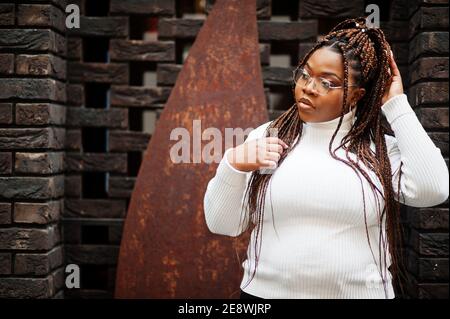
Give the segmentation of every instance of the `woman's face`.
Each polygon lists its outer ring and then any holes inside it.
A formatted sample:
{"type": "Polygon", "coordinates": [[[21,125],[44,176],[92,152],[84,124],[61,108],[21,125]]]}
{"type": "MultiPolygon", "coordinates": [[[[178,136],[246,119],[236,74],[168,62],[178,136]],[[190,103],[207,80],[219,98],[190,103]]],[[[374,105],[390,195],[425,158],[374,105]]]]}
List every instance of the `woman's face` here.
{"type": "MultiPolygon", "coordinates": [[[[305,86],[296,83],[295,90],[295,98],[300,117],[305,122],[318,122],[329,121],[340,116],[342,110],[343,96],[344,88],[330,89],[326,95],[319,95],[315,87],[312,80],[305,86]],[[306,105],[299,100],[304,99],[310,102],[311,106],[306,105]]],[[[342,55],[325,47],[317,50],[311,55],[305,64],[304,68],[311,77],[323,78],[331,82],[332,86],[343,86],[344,80],[344,68],[342,55]]],[[[348,87],[347,105],[355,105],[358,100],[364,95],[365,91],[363,88],[353,87],[348,87]]],[[[355,84],[352,70],[349,67],[349,86],[355,84]]]]}

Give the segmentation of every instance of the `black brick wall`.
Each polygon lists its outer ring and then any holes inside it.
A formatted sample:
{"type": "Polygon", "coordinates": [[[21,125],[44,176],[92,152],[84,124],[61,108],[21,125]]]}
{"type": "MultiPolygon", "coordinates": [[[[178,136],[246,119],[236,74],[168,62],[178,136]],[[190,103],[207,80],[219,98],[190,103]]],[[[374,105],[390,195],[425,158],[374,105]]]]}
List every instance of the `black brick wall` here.
{"type": "MultiPolygon", "coordinates": [[[[203,24],[203,19],[194,19],[189,15],[195,12],[194,0],[73,0],[30,0],[19,3],[0,3],[0,297],[112,298],[122,228],[130,197],[142,158],[156,121],[168,98],[183,63],[183,57],[203,24]],[[81,289],[64,289],[64,264],[75,263],[81,266],[81,289]],[[66,30],[64,7],[69,3],[77,3],[81,10],[81,29],[66,30]],[[144,35],[147,29],[152,29],[154,34],[144,35]]],[[[292,105],[290,86],[291,71],[316,40],[342,19],[363,15],[367,3],[379,3],[381,10],[381,24],[393,48],[409,98],[427,131],[448,160],[448,2],[438,0],[344,1],[301,0],[297,1],[257,0],[261,64],[270,117],[274,118],[292,105]]],[[[411,278],[406,297],[421,298],[448,298],[448,202],[438,207],[418,209],[403,207],[404,221],[407,231],[406,249],[411,278]]],[[[206,16],[215,1],[208,0],[204,12],[206,16]]]]}

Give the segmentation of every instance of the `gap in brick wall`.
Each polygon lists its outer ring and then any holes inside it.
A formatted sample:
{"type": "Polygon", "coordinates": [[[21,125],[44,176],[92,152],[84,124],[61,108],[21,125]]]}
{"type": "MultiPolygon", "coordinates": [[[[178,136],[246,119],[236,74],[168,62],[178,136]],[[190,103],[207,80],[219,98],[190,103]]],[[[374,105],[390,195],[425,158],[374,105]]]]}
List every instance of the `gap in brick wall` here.
{"type": "Polygon", "coordinates": [[[143,113],[142,109],[138,108],[129,108],[128,111],[128,118],[129,124],[128,122],[129,130],[132,131],[142,131],[143,129],[143,116],[142,118],[143,113]]]}
{"type": "Polygon", "coordinates": [[[80,284],[83,289],[102,289],[106,290],[108,287],[108,265],[80,265],[80,274],[81,272],[80,280],[80,284]]]}
{"type": "Polygon", "coordinates": [[[189,52],[189,50],[192,46],[194,40],[190,39],[175,39],[175,51],[176,57],[175,57],[177,65],[178,64],[183,64],[187,57],[189,52]]]}
{"type": "Polygon", "coordinates": [[[144,133],[153,134],[156,126],[156,123],[158,119],[158,114],[156,111],[148,110],[143,110],[142,113],[142,130],[144,133]]]}
{"type": "Polygon", "coordinates": [[[109,100],[110,84],[102,83],[85,83],[84,91],[85,93],[85,107],[90,108],[109,108],[109,100]]]}
{"type": "Polygon", "coordinates": [[[135,40],[157,41],[158,36],[158,17],[147,16],[137,15],[131,15],[129,18],[129,35],[130,39],[135,40]]]}
{"type": "Polygon", "coordinates": [[[81,228],[81,244],[108,244],[109,242],[109,230],[108,226],[104,225],[82,225],[81,228]]]}
{"type": "Polygon", "coordinates": [[[157,71],[156,73],[157,66],[155,62],[148,62],[134,61],[129,63],[129,84],[133,86],[150,86],[157,87],[157,71]]]}
{"type": "Polygon", "coordinates": [[[270,103],[269,109],[274,110],[286,110],[288,109],[294,104],[295,100],[294,101],[292,90],[290,86],[272,86],[271,88],[270,86],[269,101],[269,105],[270,103]]]}
{"type": "Polygon", "coordinates": [[[84,153],[101,153],[107,151],[107,129],[100,127],[82,127],[82,148],[84,153]]]}
{"type": "Polygon", "coordinates": [[[105,63],[109,62],[109,39],[100,37],[87,37],[82,39],[83,41],[82,47],[83,49],[83,62],[92,62],[105,63]]]}
{"type": "Polygon", "coordinates": [[[137,176],[138,174],[139,168],[141,164],[142,160],[142,152],[128,152],[128,176],[137,176]]]}
{"type": "Polygon", "coordinates": [[[107,198],[106,181],[106,172],[82,172],[82,198],[107,198]]]}
{"type": "Polygon", "coordinates": [[[109,5],[110,1],[108,0],[84,0],[85,6],[84,4],[85,14],[87,16],[108,16],[109,10],[109,5]]]}
{"type": "Polygon", "coordinates": [[[298,20],[299,10],[299,0],[293,1],[282,1],[272,0],[271,3],[272,7],[271,8],[271,21],[294,21],[298,20]]]}
{"type": "Polygon", "coordinates": [[[284,67],[289,68],[298,64],[299,45],[299,41],[273,41],[271,44],[270,62],[270,66],[275,67],[284,67]]]}

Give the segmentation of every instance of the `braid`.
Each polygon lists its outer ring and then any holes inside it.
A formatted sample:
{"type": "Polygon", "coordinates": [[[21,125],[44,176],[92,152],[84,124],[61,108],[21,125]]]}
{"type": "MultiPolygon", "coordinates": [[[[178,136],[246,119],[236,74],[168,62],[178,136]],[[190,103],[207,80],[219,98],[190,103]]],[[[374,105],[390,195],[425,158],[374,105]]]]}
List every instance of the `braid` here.
{"type": "MultiPolygon", "coordinates": [[[[394,194],[392,182],[392,173],[385,138],[387,130],[381,123],[381,103],[385,87],[390,79],[389,66],[389,60],[390,47],[383,33],[380,29],[366,27],[364,16],[354,19],[348,19],[338,24],[319,42],[310,50],[298,65],[303,66],[312,54],[321,47],[326,47],[341,53],[343,58],[344,70],[343,110],[339,120],[337,128],[332,137],[329,146],[329,151],[332,157],[352,168],[359,178],[363,195],[364,209],[364,217],[366,228],[366,233],[372,255],[376,263],[375,257],[369,237],[363,182],[361,175],[366,179],[376,198],[378,217],[378,222],[380,226],[378,256],[381,264],[379,270],[381,274],[386,294],[387,258],[389,250],[391,261],[391,271],[403,291],[404,269],[402,252],[401,248],[403,237],[399,212],[400,206],[396,200],[399,196],[400,190],[401,168],[399,174],[399,181],[398,194],[394,194]],[[343,120],[343,116],[348,110],[347,100],[348,96],[348,77],[350,67],[356,71],[357,82],[366,88],[366,94],[358,101],[356,111],[356,120],[338,147],[333,150],[332,145],[343,120]],[[367,173],[367,169],[375,173],[382,186],[381,190],[367,173]],[[345,151],[345,159],[338,157],[335,152],[342,147],[345,151]],[[356,154],[358,161],[352,159],[349,153],[356,154]],[[386,239],[383,233],[384,221],[386,225],[386,239]],[[381,198],[386,204],[381,208],[381,198]],[[375,151],[370,147],[375,144],[375,151]]],[[[262,233],[265,197],[266,191],[272,175],[254,171],[251,175],[244,197],[243,205],[247,205],[250,217],[255,221],[256,232],[255,249],[255,268],[250,280],[254,278],[258,261],[258,254],[261,244],[258,237],[262,233]]],[[[266,130],[265,136],[269,136],[269,130],[273,128],[278,130],[278,137],[285,141],[290,147],[283,151],[277,165],[282,165],[283,161],[292,149],[299,143],[302,132],[303,123],[299,116],[297,105],[295,104],[271,123],[266,130]]]]}

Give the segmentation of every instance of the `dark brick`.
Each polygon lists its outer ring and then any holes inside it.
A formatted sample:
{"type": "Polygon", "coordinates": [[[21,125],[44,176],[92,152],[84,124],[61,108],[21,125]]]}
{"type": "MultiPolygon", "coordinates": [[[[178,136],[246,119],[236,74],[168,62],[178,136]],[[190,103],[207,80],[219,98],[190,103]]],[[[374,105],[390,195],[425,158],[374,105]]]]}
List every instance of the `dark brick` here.
{"type": "Polygon", "coordinates": [[[429,258],[419,257],[415,252],[411,252],[409,256],[408,270],[415,275],[418,280],[422,282],[429,282],[448,281],[448,276],[449,262],[448,258],[429,258]]]}
{"type": "Polygon", "coordinates": [[[315,40],[318,30],[318,25],[316,20],[311,20],[309,21],[305,21],[285,22],[263,21],[259,21],[258,24],[259,40],[264,41],[280,41],[301,40],[299,41],[315,40]]]}
{"type": "Polygon", "coordinates": [[[45,103],[17,103],[16,106],[16,124],[21,125],[61,125],[65,124],[66,118],[66,110],[64,106],[55,104],[45,103]]]}
{"type": "Polygon", "coordinates": [[[315,43],[311,43],[313,42],[309,43],[300,43],[299,46],[299,57],[298,61],[300,64],[300,62],[306,55],[315,45],[315,43]]]}
{"type": "Polygon", "coordinates": [[[435,79],[448,79],[449,75],[449,57],[427,57],[425,58],[420,58],[415,61],[410,68],[410,83],[412,84],[416,82],[424,79],[428,80],[435,79]]]}
{"type": "Polygon", "coordinates": [[[127,64],[109,63],[89,63],[69,62],[68,64],[69,76],[69,80],[77,82],[90,82],[111,83],[122,84],[127,83],[129,77],[127,64]]]}
{"type": "Polygon", "coordinates": [[[149,14],[161,16],[170,16],[175,15],[175,0],[130,0],[126,1],[118,0],[111,0],[110,7],[110,13],[118,13],[126,15],[131,14],[149,14]]]}
{"type": "Polygon", "coordinates": [[[0,124],[12,124],[13,120],[12,104],[10,103],[0,103],[0,124]]]}
{"type": "Polygon", "coordinates": [[[292,76],[292,70],[294,70],[290,68],[274,67],[263,67],[262,70],[263,80],[265,85],[278,85],[289,86],[293,83],[292,76]]]}
{"type": "Polygon", "coordinates": [[[66,78],[66,65],[65,61],[58,57],[53,55],[48,54],[46,55],[18,55],[16,58],[16,73],[22,75],[31,75],[42,76],[46,75],[50,76],[55,77],[62,80],[66,78]]]}
{"type": "Polygon", "coordinates": [[[197,35],[203,25],[204,20],[200,19],[187,19],[163,18],[158,20],[158,37],[163,38],[175,38],[194,39],[197,35]]]}
{"type": "Polygon", "coordinates": [[[136,179],[137,178],[131,177],[112,176],[109,178],[108,189],[108,193],[109,197],[122,198],[130,198],[132,193],[136,179]]]}
{"type": "Polygon", "coordinates": [[[424,82],[413,85],[409,90],[408,95],[410,98],[413,107],[417,107],[422,105],[435,104],[448,104],[449,98],[449,86],[448,82],[424,82]]]}
{"type": "Polygon", "coordinates": [[[422,108],[419,110],[420,116],[420,120],[425,129],[440,129],[447,128],[448,130],[449,124],[449,110],[446,106],[442,108],[422,108]]]}
{"type": "Polygon", "coordinates": [[[70,35],[85,37],[115,37],[113,38],[128,37],[128,17],[94,17],[80,16],[80,28],[76,28],[68,29],[67,30],[70,35]]]}
{"type": "Polygon", "coordinates": [[[109,131],[109,151],[121,151],[125,152],[134,151],[144,151],[147,149],[148,143],[150,139],[150,134],[142,132],[130,131],[109,131]]]}
{"type": "Polygon", "coordinates": [[[82,58],[82,39],[80,38],[69,37],[67,41],[67,57],[68,59],[77,60],[81,60],[82,58]]]}
{"type": "Polygon", "coordinates": [[[0,152],[0,174],[11,174],[12,170],[12,153],[4,152],[0,152]]]}
{"type": "Polygon", "coordinates": [[[64,84],[53,79],[35,79],[13,78],[8,78],[6,79],[2,79],[2,90],[0,90],[0,99],[10,99],[14,98],[23,99],[43,99],[64,102],[66,99],[66,90],[64,84]]]}
{"type": "Polygon", "coordinates": [[[106,200],[100,199],[66,199],[64,206],[64,217],[91,218],[121,218],[125,217],[126,213],[126,200],[118,200],[110,199],[106,200]]]}
{"type": "Polygon", "coordinates": [[[116,265],[119,251],[119,246],[105,245],[66,245],[65,250],[67,263],[74,263],[80,265],[88,264],[99,265],[116,265]]]}
{"type": "Polygon", "coordinates": [[[0,67],[0,74],[10,74],[14,73],[14,55],[12,54],[0,54],[0,62],[1,60],[0,67]]]}
{"type": "Polygon", "coordinates": [[[0,288],[0,298],[12,298],[16,299],[29,298],[39,298],[39,299],[51,297],[54,293],[53,284],[53,278],[49,276],[45,278],[2,278],[0,288]]]}
{"type": "Polygon", "coordinates": [[[307,0],[303,0],[299,2],[299,17],[302,18],[331,17],[351,17],[360,16],[364,11],[364,0],[356,0],[349,2],[336,0],[322,1],[307,0]]]}
{"type": "Polygon", "coordinates": [[[20,4],[18,6],[17,17],[17,21],[18,25],[23,26],[53,27],[61,32],[65,32],[65,22],[66,16],[61,10],[56,7],[52,5],[20,4]]]}
{"type": "Polygon", "coordinates": [[[68,152],[66,155],[65,165],[68,172],[82,172],[87,171],[108,172],[127,173],[127,154],[90,153],[80,154],[68,152]]]}
{"type": "Polygon", "coordinates": [[[54,247],[55,243],[59,240],[57,232],[60,231],[54,226],[50,226],[44,229],[40,228],[33,229],[31,228],[8,228],[0,229],[0,249],[11,250],[9,249],[22,250],[49,250],[54,247]]]}
{"type": "Polygon", "coordinates": [[[413,229],[410,235],[410,243],[413,248],[420,256],[441,257],[447,257],[448,255],[449,233],[420,233],[413,229]]]}
{"type": "Polygon", "coordinates": [[[59,217],[63,208],[62,201],[51,201],[53,202],[39,203],[24,203],[16,202],[14,209],[14,222],[19,223],[25,223],[46,224],[54,222],[59,220],[59,217]]]}
{"type": "Polygon", "coordinates": [[[99,127],[124,128],[128,127],[128,110],[121,108],[98,109],[92,108],[73,108],[71,107],[67,109],[67,124],[70,126],[99,127]]]}
{"type": "Polygon", "coordinates": [[[158,85],[174,85],[179,74],[182,68],[182,65],[176,64],[170,64],[158,63],[157,68],[157,81],[158,85]]]}
{"type": "Polygon", "coordinates": [[[64,190],[64,180],[63,176],[56,176],[52,177],[0,177],[0,193],[3,198],[14,199],[45,199],[63,196],[64,190]]]}
{"type": "Polygon", "coordinates": [[[409,52],[410,50],[409,59],[411,62],[421,55],[432,55],[430,56],[438,55],[448,55],[449,49],[449,32],[423,32],[416,35],[409,44],[409,52]]]}
{"type": "Polygon", "coordinates": [[[63,161],[64,163],[63,155],[65,155],[61,152],[39,153],[27,153],[17,152],[15,156],[15,172],[24,173],[47,174],[53,174],[62,172],[64,168],[63,161]]]}
{"type": "Polygon", "coordinates": [[[62,248],[63,247],[59,246],[46,253],[34,254],[16,254],[14,262],[14,274],[21,275],[45,275],[49,273],[54,269],[62,265],[63,263],[63,257],[62,248]]]}
{"type": "Polygon", "coordinates": [[[15,18],[14,9],[14,4],[12,3],[8,3],[4,4],[0,4],[0,25],[4,25],[2,26],[9,25],[14,25],[14,16],[15,18]]]}
{"type": "Polygon", "coordinates": [[[65,196],[70,197],[81,197],[82,190],[81,189],[82,179],[81,181],[81,176],[77,175],[72,175],[70,176],[65,176],[65,196]]]}
{"type": "Polygon", "coordinates": [[[59,128],[11,128],[9,129],[0,129],[0,149],[30,149],[37,148],[60,149],[64,147],[64,130],[59,128]]]}
{"type": "Polygon", "coordinates": [[[170,94],[171,90],[170,88],[162,87],[149,87],[127,86],[119,86],[115,85],[111,87],[111,105],[120,106],[135,106],[150,107],[155,104],[160,103],[166,102],[170,94]]]}
{"type": "Polygon", "coordinates": [[[51,30],[47,29],[0,29],[0,47],[4,47],[12,51],[16,50],[31,51],[48,51],[65,55],[66,51],[65,38],[51,30]]]}
{"type": "Polygon", "coordinates": [[[399,42],[408,41],[409,36],[408,32],[408,28],[409,24],[408,21],[381,21],[380,23],[380,27],[383,31],[385,33],[386,39],[390,42],[399,42]]]}
{"type": "Polygon", "coordinates": [[[0,225],[3,224],[10,224],[11,222],[11,204],[9,203],[0,203],[0,225]]]}
{"type": "Polygon", "coordinates": [[[66,130],[65,143],[65,148],[68,150],[81,150],[82,138],[80,129],[68,129],[66,130]]]}
{"type": "Polygon", "coordinates": [[[84,105],[84,86],[80,84],[70,84],[66,86],[67,90],[67,104],[73,106],[79,106],[84,105]]]}
{"type": "Polygon", "coordinates": [[[411,225],[415,228],[425,230],[440,230],[444,229],[448,230],[449,226],[449,208],[420,208],[411,213],[410,217],[411,225]]]}
{"type": "MultiPolygon", "coordinates": [[[[7,275],[11,274],[12,264],[12,255],[9,253],[0,253],[0,275],[7,275]]],[[[1,5],[0,7],[1,9],[1,5]]]]}
{"type": "Polygon", "coordinates": [[[153,41],[131,40],[112,39],[110,43],[110,54],[111,60],[120,61],[175,61],[175,43],[171,41],[153,41]]]}

